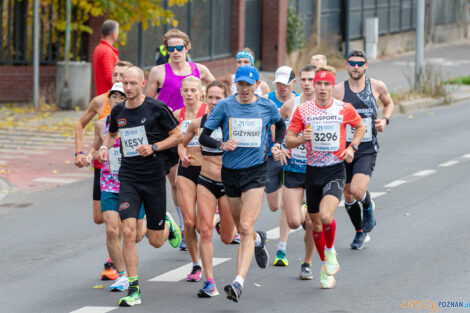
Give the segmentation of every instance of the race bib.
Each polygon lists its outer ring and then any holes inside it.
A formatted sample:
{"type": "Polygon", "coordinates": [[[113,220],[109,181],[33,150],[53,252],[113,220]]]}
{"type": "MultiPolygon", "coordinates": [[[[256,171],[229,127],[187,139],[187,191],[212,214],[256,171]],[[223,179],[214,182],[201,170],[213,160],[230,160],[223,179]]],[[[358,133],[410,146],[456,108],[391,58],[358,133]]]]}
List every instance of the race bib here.
{"type": "Polygon", "coordinates": [[[307,160],[307,151],[304,143],[296,148],[291,149],[291,159],[300,160],[298,161],[306,162],[307,160]]]}
{"type": "MultiPolygon", "coordinates": [[[[372,141],[372,120],[369,116],[368,118],[364,118],[362,119],[366,127],[366,132],[363,137],[362,142],[368,142],[372,141]]],[[[352,142],[355,130],[355,128],[351,127],[348,123],[346,126],[346,141],[348,142],[352,142]]]]}
{"type": "MultiPolygon", "coordinates": [[[[210,137],[218,141],[223,142],[223,134],[221,128],[219,127],[212,132],[210,137]]],[[[217,148],[211,148],[202,146],[202,150],[206,152],[213,153],[219,153],[223,150],[221,150],[217,148]]],[[[199,129],[199,137],[202,132],[202,129],[199,129]]]]}
{"type": "Polygon", "coordinates": [[[144,126],[138,126],[131,128],[124,128],[120,129],[120,133],[123,150],[124,157],[134,157],[139,155],[136,148],[141,145],[148,145],[148,142],[144,126]]]}
{"type": "Polygon", "coordinates": [[[336,123],[329,124],[327,123],[317,124],[319,123],[312,123],[311,126],[313,131],[312,146],[313,150],[318,151],[326,151],[333,152],[339,150],[340,146],[340,124],[336,123]]]}
{"type": "Polygon", "coordinates": [[[230,118],[229,120],[230,130],[229,135],[230,139],[235,139],[239,141],[237,147],[243,147],[256,148],[261,146],[262,124],[262,118],[230,118]]]}
{"type": "Polygon", "coordinates": [[[109,156],[110,168],[110,172],[113,174],[118,174],[121,164],[121,158],[122,156],[119,148],[117,147],[115,148],[113,148],[109,149],[109,156]]]}
{"type": "MultiPolygon", "coordinates": [[[[180,127],[182,134],[185,135],[189,126],[191,122],[191,120],[185,120],[181,122],[180,127]]],[[[188,147],[195,147],[199,146],[199,144],[197,132],[193,137],[188,145],[188,147]]]]}

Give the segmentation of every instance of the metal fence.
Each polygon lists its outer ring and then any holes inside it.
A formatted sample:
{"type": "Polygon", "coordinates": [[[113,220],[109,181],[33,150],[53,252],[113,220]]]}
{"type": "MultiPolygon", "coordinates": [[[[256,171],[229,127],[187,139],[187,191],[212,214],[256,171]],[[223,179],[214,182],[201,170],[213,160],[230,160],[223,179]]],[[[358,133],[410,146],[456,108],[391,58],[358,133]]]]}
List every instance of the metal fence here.
{"type": "MultiPolygon", "coordinates": [[[[19,65],[32,64],[33,54],[33,1],[27,0],[0,0],[0,15],[1,19],[0,30],[0,64],[12,64],[19,65]]],[[[58,30],[56,26],[58,21],[65,16],[65,0],[57,0],[50,4],[41,4],[39,13],[40,19],[39,41],[40,39],[40,63],[44,65],[50,64],[54,64],[58,61],[63,60],[63,50],[65,37],[64,32],[58,30]]],[[[86,33],[76,31],[72,31],[71,36],[71,60],[86,60],[86,33]]],[[[75,8],[72,12],[72,20],[77,18],[78,11],[75,8]]]]}

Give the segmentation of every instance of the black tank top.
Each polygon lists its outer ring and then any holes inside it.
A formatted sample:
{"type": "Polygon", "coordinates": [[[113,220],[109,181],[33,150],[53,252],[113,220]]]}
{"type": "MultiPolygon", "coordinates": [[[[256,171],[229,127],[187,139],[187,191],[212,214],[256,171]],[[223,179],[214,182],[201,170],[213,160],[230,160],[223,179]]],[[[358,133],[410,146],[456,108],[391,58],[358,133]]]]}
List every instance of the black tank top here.
{"type": "MultiPolygon", "coordinates": [[[[344,82],[345,90],[343,101],[346,102],[351,103],[363,120],[367,130],[356,154],[364,154],[377,153],[379,149],[379,146],[377,138],[377,132],[374,125],[375,125],[374,121],[377,117],[377,113],[378,109],[377,104],[372,92],[370,78],[365,78],[365,88],[357,94],[351,91],[349,84],[347,80],[344,82]]],[[[348,137],[348,130],[347,132],[347,143],[348,145],[352,139],[350,134],[348,137]]]]}
{"type": "MultiPolygon", "coordinates": [[[[217,149],[205,147],[201,145],[202,155],[205,156],[219,156],[223,154],[223,151],[217,148],[217,149]]],[[[219,141],[223,141],[222,131],[221,131],[220,127],[219,127],[212,132],[211,137],[219,141]]],[[[201,119],[200,129],[203,129],[206,121],[207,119],[207,114],[204,114],[201,119]]]]}

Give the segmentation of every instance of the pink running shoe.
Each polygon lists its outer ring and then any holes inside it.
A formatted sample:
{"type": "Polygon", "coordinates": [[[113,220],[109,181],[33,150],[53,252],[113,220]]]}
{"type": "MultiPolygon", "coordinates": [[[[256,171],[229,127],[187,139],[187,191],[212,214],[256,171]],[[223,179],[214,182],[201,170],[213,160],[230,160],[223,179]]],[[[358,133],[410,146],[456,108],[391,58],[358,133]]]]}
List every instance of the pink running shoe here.
{"type": "Polygon", "coordinates": [[[187,275],[187,281],[190,282],[196,282],[200,281],[202,274],[202,267],[198,265],[194,265],[192,270],[190,274],[187,275]]]}

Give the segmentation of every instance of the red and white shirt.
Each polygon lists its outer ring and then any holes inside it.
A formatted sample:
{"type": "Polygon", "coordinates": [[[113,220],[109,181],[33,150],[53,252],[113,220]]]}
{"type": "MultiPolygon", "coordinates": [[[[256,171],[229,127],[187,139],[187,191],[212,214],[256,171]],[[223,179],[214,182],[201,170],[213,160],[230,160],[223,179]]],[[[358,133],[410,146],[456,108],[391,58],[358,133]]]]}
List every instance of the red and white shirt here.
{"type": "Polygon", "coordinates": [[[346,147],[346,124],[355,127],[360,123],[361,118],[352,105],[333,98],[332,103],[327,107],[321,107],[317,105],[315,101],[306,102],[298,106],[293,115],[288,129],[298,133],[310,127],[313,131],[313,136],[312,141],[306,142],[305,146],[307,150],[307,163],[309,166],[322,167],[333,165],[344,161],[340,157],[346,147]]]}

